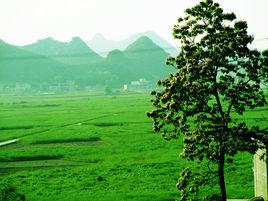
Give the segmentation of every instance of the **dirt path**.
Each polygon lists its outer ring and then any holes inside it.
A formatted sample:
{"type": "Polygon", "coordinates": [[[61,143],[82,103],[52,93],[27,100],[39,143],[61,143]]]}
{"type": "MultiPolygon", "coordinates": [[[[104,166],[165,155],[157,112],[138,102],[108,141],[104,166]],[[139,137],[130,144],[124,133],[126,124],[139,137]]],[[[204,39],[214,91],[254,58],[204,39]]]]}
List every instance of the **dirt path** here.
{"type": "Polygon", "coordinates": [[[19,141],[18,139],[11,139],[13,140],[9,140],[1,142],[0,143],[0,147],[3,146],[15,143],[19,141]]]}

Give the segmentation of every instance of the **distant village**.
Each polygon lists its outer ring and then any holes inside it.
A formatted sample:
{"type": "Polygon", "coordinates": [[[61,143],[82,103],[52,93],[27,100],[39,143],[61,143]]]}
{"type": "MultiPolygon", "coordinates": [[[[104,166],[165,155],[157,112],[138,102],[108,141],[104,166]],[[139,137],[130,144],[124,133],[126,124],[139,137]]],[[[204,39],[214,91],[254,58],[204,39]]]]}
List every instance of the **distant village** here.
{"type": "MultiPolygon", "coordinates": [[[[34,86],[28,83],[20,83],[18,82],[13,85],[8,85],[0,84],[0,93],[13,93],[18,94],[35,92],[38,93],[50,93],[48,94],[55,93],[69,92],[84,91],[98,91],[103,90],[105,86],[86,86],[82,87],[77,84],[74,80],[69,80],[67,81],[55,84],[42,83],[38,86],[34,86]]],[[[154,84],[143,78],[139,78],[141,79],[131,81],[128,83],[123,84],[121,87],[115,88],[118,92],[118,90],[124,92],[136,92],[149,91],[153,89],[154,88],[154,84]]]]}

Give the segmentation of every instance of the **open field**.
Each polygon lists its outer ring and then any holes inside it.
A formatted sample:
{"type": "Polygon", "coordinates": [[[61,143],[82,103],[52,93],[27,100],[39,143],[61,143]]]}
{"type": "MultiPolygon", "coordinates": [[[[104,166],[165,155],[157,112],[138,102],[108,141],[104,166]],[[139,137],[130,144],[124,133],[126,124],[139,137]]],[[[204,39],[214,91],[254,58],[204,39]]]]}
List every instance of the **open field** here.
{"type": "MultiPolygon", "coordinates": [[[[153,134],[151,120],[146,117],[145,113],[152,109],[149,96],[144,94],[112,96],[81,94],[21,96],[1,95],[0,102],[0,142],[11,139],[18,138],[19,142],[6,146],[0,147],[0,185],[8,183],[13,185],[26,194],[27,201],[48,201],[57,200],[61,201],[118,200],[148,200],[159,201],[175,200],[179,195],[175,185],[181,169],[188,165],[195,165],[179,158],[179,154],[182,149],[181,139],[170,141],[164,141],[159,134],[153,134]]],[[[248,198],[253,196],[253,188],[252,157],[248,153],[239,154],[235,163],[226,168],[227,178],[227,189],[230,198],[248,198]],[[237,171],[232,170],[235,166],[237,171]]],[[[248,111],[244,117],[237,117],[252,124],[258,124],[264,127],[268,127],[268,106],[252,111],[248,111]]]]}

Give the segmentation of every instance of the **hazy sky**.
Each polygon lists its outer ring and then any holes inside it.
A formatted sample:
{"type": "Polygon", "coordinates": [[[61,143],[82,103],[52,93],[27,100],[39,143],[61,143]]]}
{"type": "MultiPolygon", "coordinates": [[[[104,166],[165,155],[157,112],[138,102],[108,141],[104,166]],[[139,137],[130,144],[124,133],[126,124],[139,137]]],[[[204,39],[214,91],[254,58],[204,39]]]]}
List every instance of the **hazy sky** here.
{"type": "MultiPolygon", "coordinates": [[[[117,40],[121,40],[134,33],[150,30],[154,31],[167,40],[172,42],[171,29],[177,18],[183,15],[183,11],[188,7],[190,7],[200,1],[196,0],[0,0],[0,38],[12,44],[22,45],[30,43],[42,38],[51,37],[58,40],[64,41],[69,40],[74,36],[79,36],[85,40],[90,40],[97,32],[101,33],[108,39],[117,40]]],[[[217,0],[226,11],[234,11],[240,19],[248,21],[249,28],[249,32],[257,38],[268,38],[268,28],[267,24],[268,18],[268,0],[217,0]]],[[[264,44],[264,40],[257,41],[255,42],[264,44]]]]}

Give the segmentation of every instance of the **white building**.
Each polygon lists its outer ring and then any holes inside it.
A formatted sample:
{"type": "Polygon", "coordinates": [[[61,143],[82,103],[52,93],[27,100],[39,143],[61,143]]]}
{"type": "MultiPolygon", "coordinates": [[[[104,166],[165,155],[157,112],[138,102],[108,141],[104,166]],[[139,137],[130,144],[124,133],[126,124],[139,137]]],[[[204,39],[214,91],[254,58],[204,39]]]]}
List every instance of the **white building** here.
{"type": "Polygon", "coordinates": [[[267,165],[268,163],[266,150],[258,150],[256,154],[254,156],[254,187],[255,195],[256,197],[260,196],[264,198],[264,200],[268,200],[268,177],[267,179],[268,171],[267,165]],[[262,160],[259,158],[264,154],[266,154],[262,160]]]}
{"type": "Polygon", "coordinates": [[[128,85],[126,84],[123,85],[123,90],[126,91],[128,91],[128,85]]]}

